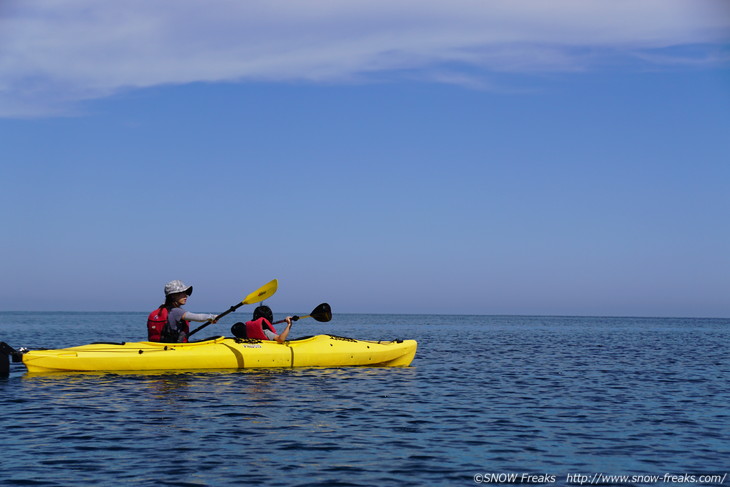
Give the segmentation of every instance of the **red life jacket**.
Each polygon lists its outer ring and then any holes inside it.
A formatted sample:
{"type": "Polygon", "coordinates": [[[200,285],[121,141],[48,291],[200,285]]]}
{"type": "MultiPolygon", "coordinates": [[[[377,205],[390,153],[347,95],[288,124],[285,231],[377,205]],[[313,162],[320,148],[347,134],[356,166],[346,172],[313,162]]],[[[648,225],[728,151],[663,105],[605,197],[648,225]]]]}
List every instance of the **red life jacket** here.
{"type": "Polygon", "coordinates": [[[149,316],[147,321],[148,337],[148,341],[159,342],[161,341],[163,331],[168,322],[168,309],[163,306],[152,311],[149,316]]]}
{"type": "MultiPolygon", "coordinates": [[[[177,342],[177,337],[170,337],[170,329],[168,320],[169,312],[167,308],[163,306],[152,311],[148,317],[147,323],[148,333],[148,341],[161,342],[177,342]]],[[[182,321],[181,332],[185,334],[183,341],[184,343],[188,342],[189,325],[189,321],[182,321]]]]}
{"type": "Polygon", "coordinates": [[[259,339],[264,340],[269,340],[269,339],[264,332],[264,328],[267,328],[273,332],[273,333],[278,334],[272,324],[265,318],[261,317],[253,321],[249,321],[245,323],[246,330],[246,334],[247,338],[259,339]]]}

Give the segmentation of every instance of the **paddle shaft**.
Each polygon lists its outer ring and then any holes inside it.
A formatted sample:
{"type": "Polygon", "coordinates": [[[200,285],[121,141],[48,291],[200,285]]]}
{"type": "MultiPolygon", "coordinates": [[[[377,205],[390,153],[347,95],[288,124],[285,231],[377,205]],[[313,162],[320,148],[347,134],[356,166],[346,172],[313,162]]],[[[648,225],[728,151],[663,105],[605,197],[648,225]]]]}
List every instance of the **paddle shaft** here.
{"type": "MultiPolygon", "coordinates": [[[[291,316],[292,322],[297,321],[300,319],[306,318],[310,316],[309,315],[307,316],[300,317],[298,316],[291,316]]],[[[286,319],[282,320],[281,320],[273,322],[272,324],[280,324],[286,322],[286,319]]]]}
{"type": "MultiPolygon", "coordinates": [[[[231,307],[226,311],[216,316],[216,321],[225,316],[235,311],[245,303],[241,302],[236,305],[231,307]]],[[[188,336],[189,337],[206,327],[213,323],[213,321],[209,320],[198,327],[189,333],[188,336]]]]}
{"type": "MultiPolygon", "coordinates": [[[[275,279],[260,288],[247,296],[243,301],[231,307],[226,311],[216,316],[216,321],[228,314],[233,312],[243,305],[257,303],[262,301],[272,296],[276,291],[278,287],[278,281],[275,279]]],[[[188,334],[188,338],[202,329],[213,323],[213,321],[209,320],[188,334]]]]}
{"type": "MultiPolygon", "coordinates": [[[[322,303],[315,308],[309,315],[301,316],[292,316],[292,321],[298,321],[298,320],[311,317],[318,321],[322,322],[326,322],[330,321],[332,316],[331,311],[330,305],[326,303],[322,303]]],[[[273,324],[277,324],[285,322],[287,320],[280,320],[273,323],[273,324]]]]}

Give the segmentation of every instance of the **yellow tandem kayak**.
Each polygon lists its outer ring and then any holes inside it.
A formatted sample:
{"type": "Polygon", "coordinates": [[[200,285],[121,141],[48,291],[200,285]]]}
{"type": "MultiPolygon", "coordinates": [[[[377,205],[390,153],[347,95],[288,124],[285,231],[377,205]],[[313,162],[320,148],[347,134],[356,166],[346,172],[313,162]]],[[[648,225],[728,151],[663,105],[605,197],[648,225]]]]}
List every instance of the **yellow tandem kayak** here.
{"type": "Polygon", "coordinates": [[[362,366],[399,367],[408,366],[414,358],[417,347],[416,340],[367,341],[329,335],[318,335],[290,341],[281,344],[271,341],[219,337],[190,343],[129,342],[125,343],[98,343],[62,349],[28,351],[22,355],[22,361],[30,372],[79,371],[138,371],[161,370],[230,369],[285,367],[331,367],[362,366]]]}

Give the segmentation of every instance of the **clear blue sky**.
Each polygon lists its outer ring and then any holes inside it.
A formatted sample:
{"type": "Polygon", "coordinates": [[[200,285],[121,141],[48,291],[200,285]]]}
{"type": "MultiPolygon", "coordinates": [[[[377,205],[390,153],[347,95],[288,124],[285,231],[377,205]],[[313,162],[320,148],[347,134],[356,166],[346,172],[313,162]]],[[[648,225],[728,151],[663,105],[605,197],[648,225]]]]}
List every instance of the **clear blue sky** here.
{"type": "Polygon", "coordinates": [[[276,309],[302,313],[327,300],[335,312],[613,315],[730,317],[730,8],[724,0],[576,0],[536,1],[301,1],[257,2],[154,0],[124,2],[5,0],[0,7],[0,310],[149,310],[161,302],[164,282],[177,278],[195,286],[188,310],[220,312],[271,279],[279,278],[279,293],[268,303],[276,309]]]}

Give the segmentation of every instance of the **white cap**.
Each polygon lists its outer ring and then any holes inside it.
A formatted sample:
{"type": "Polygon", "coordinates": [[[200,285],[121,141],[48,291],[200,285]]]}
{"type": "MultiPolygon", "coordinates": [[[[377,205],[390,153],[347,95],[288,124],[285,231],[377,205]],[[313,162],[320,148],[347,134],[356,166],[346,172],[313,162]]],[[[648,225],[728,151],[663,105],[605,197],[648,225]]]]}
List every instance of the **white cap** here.
{"type": "Polygon", "coordinates": [[[193,288],[192,286],[186,286],[182,281],[178,280],[174,280],[167,283],[164,290],[166,296],[173,294],[185,292],[188,296],[192,294],[193,288]]]}

